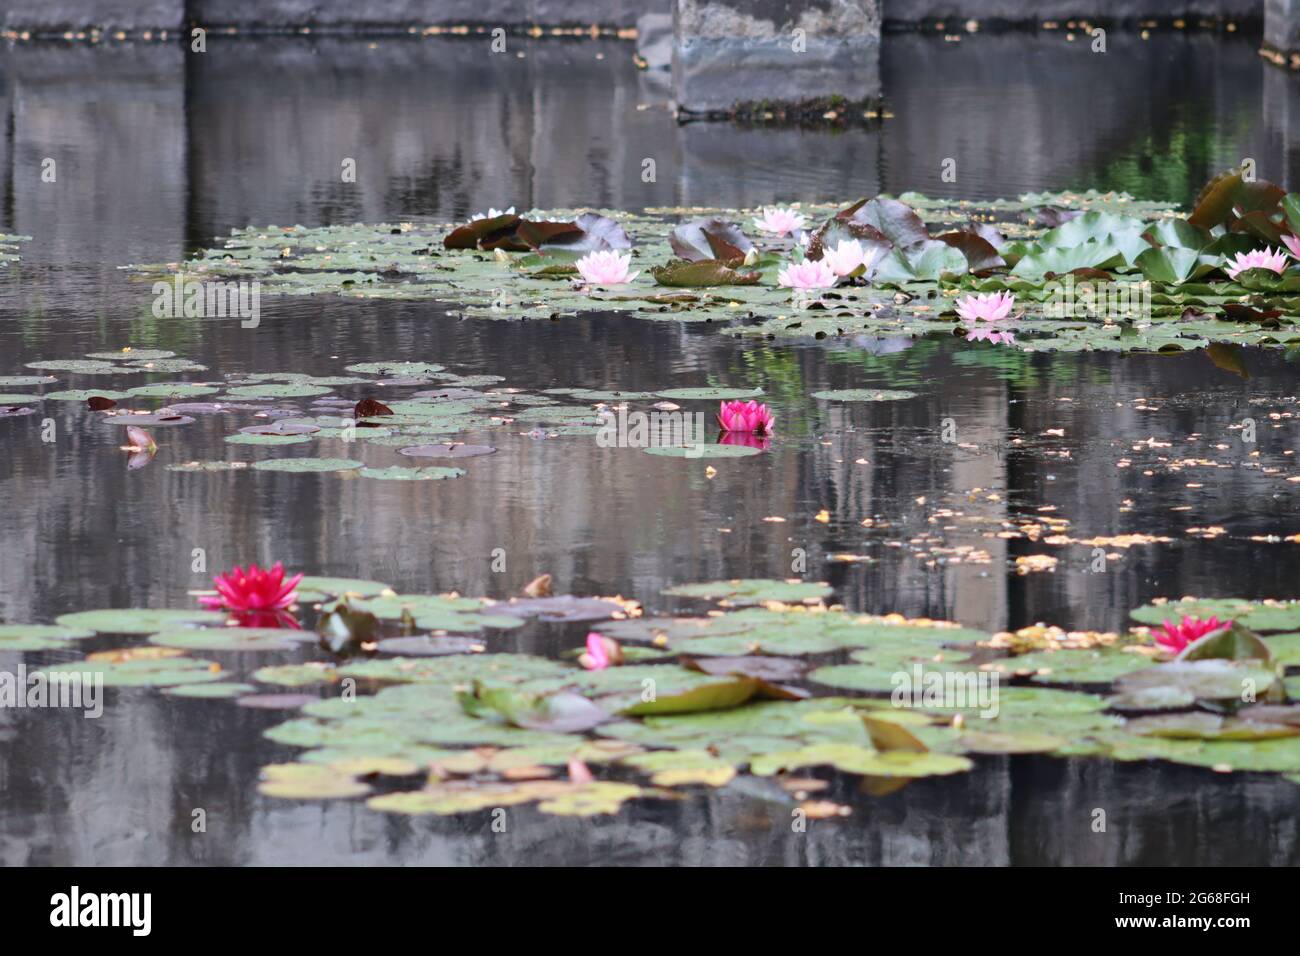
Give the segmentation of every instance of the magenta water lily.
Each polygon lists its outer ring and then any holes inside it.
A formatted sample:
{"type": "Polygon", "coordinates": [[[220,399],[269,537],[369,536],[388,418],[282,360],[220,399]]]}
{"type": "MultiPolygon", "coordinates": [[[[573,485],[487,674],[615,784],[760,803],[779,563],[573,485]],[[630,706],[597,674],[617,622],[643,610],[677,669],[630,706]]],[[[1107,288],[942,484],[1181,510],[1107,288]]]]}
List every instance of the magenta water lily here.
{"type": "Polygon", "coordinates": [[[205,607],[241,612],[274,612],[286,610],[293,604],[296,597],[295,588],[304,576],[300,573],[286,579],[286,572],[281,562],[276,562],[272,567],[265,569],[251,563],[246,570],[238,566],[213,578],[213,584],[219,594],[202,596],[199,600],[205,607]]]}
{"type": "Polygon", "coordinates": [[[774,431],[774,416],[766,404],[753,401],[732,400],[722,402],[717,418],[723,432],[770,436],[774,431]]]}
{"type": "Polygon", "coordinates": [[[1221,621],[1215,616],[1203,620],[1193,616],[1186,616],[1176,625],[1166,618],[1161,631],[1156,632],[1155,639],[1160,646],[1176,654],[1182,651],[1187,645],[1212,632],[1228,626],[1231,622],[1221,621]]]}

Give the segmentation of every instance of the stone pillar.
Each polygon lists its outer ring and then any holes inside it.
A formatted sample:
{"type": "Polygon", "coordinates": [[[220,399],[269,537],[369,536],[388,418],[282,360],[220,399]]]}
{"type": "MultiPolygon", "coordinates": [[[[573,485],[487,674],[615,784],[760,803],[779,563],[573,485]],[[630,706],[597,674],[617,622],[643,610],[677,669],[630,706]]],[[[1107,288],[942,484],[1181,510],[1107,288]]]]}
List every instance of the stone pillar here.
{"type": "Polygon", "coordinates": [[[1288,62],[1293,68],[1300,67],[1300,56],[1292,57],[1292,54],[1300,54],[1300,0],[1264,0],[1264,54],[1281,66],[1288,62]]]}
{"type": "Polygon", "coordinates": [[[687,113],[717,113],[766,104],[809,105],[840,98],[856,104],[879,96],[880,0],[676,0],[674,8],[675,40],[673,58],[674,92],[679,109],[687,113]]]}

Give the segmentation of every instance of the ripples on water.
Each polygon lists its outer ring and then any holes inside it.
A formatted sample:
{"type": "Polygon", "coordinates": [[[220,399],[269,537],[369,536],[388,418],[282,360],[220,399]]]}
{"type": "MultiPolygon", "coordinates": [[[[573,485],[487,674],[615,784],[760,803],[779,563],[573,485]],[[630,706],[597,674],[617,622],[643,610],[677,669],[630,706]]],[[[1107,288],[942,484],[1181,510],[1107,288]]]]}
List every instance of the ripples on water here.
{"type": "MultiPolygon", "coordinates": [[[[283,371],[336,374],[349,362],[406,358],[441,362],[456,372],[504,374],[509,386],[657,389],[717,382],[763,386],[777,410],[782,436],[766,457],[706,480],[699,469],[573,438],[544,441],[502,435],[499,455],[470,462],[466,480],[404,486],[289,475],[175,475],[156,465],[127,474],[112,436],[77,409],[57,413],[65,440],[44,446],[34,420],[5,421],[0,469],[0,620],[45,621],[70,608],[188,604],[191,548],[204,547],[214,565],[270,558],[321,574],[381,577],[403,591],[451,590],[504,597],[543,570],[573,593],[625,593],[658,608],[665,585],[730,576],[786,576],[794,547],[852,609],[948,617],[991,630],[1045,622],[1113,629],[1152,595],[1295,596],[1295,545],[1251,543],[1251,536],[1296,533],[1292,487],[1250,466],[1230,424],[1294,412],[1295,368],[1280,352],[1250,354],[1248,382],[1218,369],[1203,356],[1010,355],[937,341],[744,346],[705,327],[601,318],[527,325],[452,320],[433,304],[263,299],[262,327],[151,319],[149,294],[116,267],[179,258],[244,224],[461,219],[488,206],[632,208],[854,198],[883,191],[984,198],[1089,186],[1185,203],[1213,172],[1253,156],[1262,176],[1298,189],[1294,112],[1300,100],[1295,78],[1263,65],[1249,37],[1112,35],[1105,57],[1057,36],[985,35],[947,44],[914,36],[888,37],[881,62],[890,120],[842,132],[676,124],[664,106],[662,78],[634,69],[631,46],[614,42],[523,43],[524,59],[495,58],[462,41],[212,40],[208,55],[186,58],[178,48],[21,46],[0,50],[0,230],[35,236],[0,282],[0,375],[37,358],[67,357],[128,344],[172,349],[221,373],[283,371]],[[1069,520],[1073,537],[1141,532],[1175,541],[1125,550],[1102,574],[1088,572],[1090,548],[1063,548],[1056,572],[1016,576],[1009,564],[1046,546],[985,532],[1047,514],[1069,520]],[[916,401],[829,409],[806,397],[817,389],[866,385],[912,388],[916,401]],[[1218,460],[1232,467],[1171,472],[1161,456],[1218,460]],[[508,573],[489,572],[491,549],[509,548],[508,573]],[[987,563],[950,560],[960,546],[987,552],[987,563]],[[58,161],[58,183],[39,182],[43,157],[58,161]],[[958,423],[959,447],[939,440],[946,418],[958,423]],[[840,552],[870,555],[875,563],[826,563],[840,552]],[[958,158],[957,183],[941,182],[941,162],[958,158]],[[346,157],[357,160],[357,183],[338,181],[346,157]],[[1205,525],[1225,528],[1214,541],[1185,534],[1205,525]],[[657,182],[640,180],[645,157],[656,158],[657,182]]],[[[58,712],[0,712],[0,863],[530,862],[833,863],[1296,863],[1292,784],[1176,768],[1030,758],[983,758],[977,773],[915,783],[894,796],[871,801],[840,780],[831,798],[855,804],[852,820],[790,839],[788,808],[739,791],[631,808],[595,824],[529,815],[506,836],[476,820],[393,820],[353,804],[288,804],[255,795],[256,768],[290,753],[258,737],[283,715],[127,690],[98,722],[58,712]],[[1122,840],[1090,833],[1094,806],[1124,820],[1122,840]],[[190,835],[189,812],[208,808],[209,837],[190,835]]],[[[223,427],[207,419],[163,434],[163,456],[222,457],[223,427]]],[[[1261,426],[1259,452],[1271,462],[1295,444],[1293,417],[1261,426]]]]}

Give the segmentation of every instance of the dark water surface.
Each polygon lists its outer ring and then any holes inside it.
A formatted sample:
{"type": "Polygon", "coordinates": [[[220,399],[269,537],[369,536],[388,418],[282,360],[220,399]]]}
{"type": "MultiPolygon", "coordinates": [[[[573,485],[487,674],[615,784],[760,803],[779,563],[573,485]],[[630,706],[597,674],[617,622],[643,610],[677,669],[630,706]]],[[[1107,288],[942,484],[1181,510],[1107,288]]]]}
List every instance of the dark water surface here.
{"type": "MultiPolygon", "coordinates": [[[[543,570],[572,594],[624,594],[662,611],[668,585],[735,576],[788,576],[794,548],[851,610],[942,617],[992,631],[1044,621],[1074,628],[1123,628],[1128,610],[1159,594],[1297,598],[1298,546],[1251,539],[1295,534],[1296,366],[1279,351],[1248,354],[1249,380],[1219,369],[1204,356],[1030,355],[934,340],[744,345],[707,327],[596,316],[546,324],[455,320],[438,305],[263,297],[261,326],[152,317],[150,291],[118,270],[129,262],[174,261],[241,225],[452,220],[493,207],[726,205],[837,199],[908,190],[976,198],[1088,186],[1185,203],[1213,172],[1251,156],[1263,177],[1300,190],[1300,84],[1256,57],[1253,37],[1113,35],[1104,57],[1054,34],[889,39],[881,63],[890,119],[842,132],[675,123],[661,76],[637,72],[624,42],[515,42],[522,59],[462,41],[213,40],[202,57],[171,47],[10,47],[0,51],[0,231],[34,236],[0,278],[0,375],[20,373],[23,363],[133,345],[174,350],[220,374],[285,371],[330,375],[360,361],[423,360],[532,390],[561,386],[650,390],[717,383],[763,386],[778,415],[780,438],[767,455],[705,478],[703,466],[602,447],[584,436],[541,441],[497,429],[498,455],[468,461],[464,480],[403,484],[320,476],[168,473],[167,462],[232,456],[216,419],[155,433],[163,447],[152,466],[127,473],[116,430],[71,404],[55,409],[60,440],[42,443],[39,416],[0,421],[0,622],[47,622],[65,611],[102,607],[190,606],[192,549],[204,548],[211,568],[276,560],[309,573],[380,578],[403,592],[447,591],[506,598],[543,570]],[[1172,540],[1117,548],[1098,573],[1091,545],[1049,546],[1022,531],[1046,516],[1067,520],[1071,538],[1138,533],[1172,540]],[[821,388],[911,388],[915,401],[830,408],[807,397],[821,388]],[[1017,575],[1016,557],[1053,554],[1056,571],[1017,575]],[[1244,445],[1236,424],[1256,419],[1259,442],[1244,445]],[[339,182],[342,159],[357,160],[357,182],[339,182]],[[57,183],[40,182],[44,157],[57,160],[57,183]],[[506,548],[507,571],[492,573],[492,549],[506,548]],[[958,161],[957,183],[939,178],[946,157],[958,161]],[[643,159],[656,159],[657,182],[642,182],[643,159]],[[872,562],[830,562],[844,552],[872,562]]],[[[112,691],[103,718],[0,709],[0,864],[179,863],[1296,864],[1295,784],[1164,765],[985,757],[973,773],[919,781],[886,798],[870,798],[839,779],[829,797],[854,805],[854,816],[791,834],[789,807],[737,789],[627,807],[616,817],[579,822],[515,809],[509,833],[493,833],[487,815],[406,820],[370,812],[361,803],[287,803],[256,794],[257,768],[295,752],[259,737],[286,715],[130,690],[112,691]],[[207,834],[191,833],[192,810],[207,810],[207,834]],[[1096,807],[1107,809],[1108,833],[1091,832],[1096,807]]],[[[492,649],[573,646],[584,632],[533,626],[492,638],[492,649]]],[[[28,665],[74,658],[94,646],[26,656],[28,665]]],[[[391,447],[348,452],[393,465],[391,447]]],[[[238,674],[265,662],[230,658],[238,674]]]]}

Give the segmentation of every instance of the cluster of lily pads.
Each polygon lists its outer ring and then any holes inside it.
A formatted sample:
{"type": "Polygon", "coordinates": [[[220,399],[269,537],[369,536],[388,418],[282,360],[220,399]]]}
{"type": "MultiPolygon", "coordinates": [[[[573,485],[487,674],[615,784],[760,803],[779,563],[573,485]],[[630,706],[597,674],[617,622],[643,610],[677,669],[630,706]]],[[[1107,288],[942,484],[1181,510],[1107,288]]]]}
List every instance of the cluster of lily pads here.
{"type": "Polygon", "coordinates": [[[646,616],[635,600],[548,595],[499,601],[455,595],[397,594],[380,582],[307,576],[296,582],[298,607],[313,605],[317,629],[234,627],[222,610],[104,610],[65,614],[52,625],[0,626],[0,649],[41,651],[99,634],[148,634],[147,643],[104,651],[44,669],[46,673],[98,673],[109,687],[160,687],[173,696],[235,699],[240,705],[302,711],[266,732],[270,740],[302,749],[296,760],[266,766],[260,788],[267,796],[304,799],[366,797],[368,806],[384,812],[443,815],[535,802],[543,813],[583,815],[613,813],[629,800],[681,798],[682,787],[716,788],[754,777],[794,804],[829,785],[809,772],[822,767],[860,778],[868,793],[885,794],[919,778],[966,772],[981,755],[1038,754],[1120,760],[1160,760],[1224,771],[1276,773],[1300,780],[1300,680],[1285,675],[1300,666],[1300,602],[1186,599],[1155,602],[1132,612],[1140,626],[1175,621],[1156,644],[1148,626],[1117,633],[1066,632],[1045,625],[994,635],[942,621],[856,614],[828,604],[831,588],[817,582],[743,579],[676,586],[664,593],[675,602],[708,602],[704,613],[646,616]],[[578,650],[556,659],[517,652],[517,629],[539,621],[596,628],[617,657],[578,663],[578,650]],[[998,675],[991,697],[952,695],[972,675],[998,675]],[[900,674],[925,690],[899,697],[900,674]],[[1186,630],[1188,616],[1214,623],[1186,630]]]}
{"type": "Polygon", "coordinates": [[[19,258],[20,243],[30,241],[32,237],[21,235],[12,235],[0,233],[0,268],[5,268],[12,262],[17,262],[19,258]]]}
{"type": "MultiPolygon", "coordinates": [[[[277,448],[334,439],[353,447],[389,447],[405,461],[460,459],[495,453],[494,445],[464,441],[466,435],[504,427],[534,439],[594,434],[611,426],[618,407],[641,402],[647,410],[678,411],[680,401],[701,410],[723,409],[717,420],[724,433],[719,444],[690,445],[699,438],[680,433],[646,445],[647,453],[671,457],[740,457],[761,453],[771,433],[771,411],[755,402],[761,389],[710,386],[643,391],[556,387],[533,393],[503,385],[502,376],[457,374],[438,364],[407,360],[355,363],[335,377],[290,372],[237,374],[214,380],[166,381],[127,387],[48,389],[60,380],[53,373],[93,377],[206,371],[206,367],[162,350],[127,348],[74,359],[32,361],[26,367],[41,374],[0,375],[0,418],[32,415],[43,402],[83,403],[109,426],[126,426],[133,468],[150,463],[159,447],[147,427],[171,428],[193,424],[199,416],[247,416],[252,420],[224,438],[230,445],[277,448]],[[763,440],[742,441],[740,432],[756,432],[763,440]],[[353,391],[353,397],[337,395],[338,388],[353,391]],[[160,407],[139,408],[144,401],[160,407]]],[[[355,457],[273,457],[256,460],[177,460],[175,454],[167,469],[185,472],[255,471],[356,473],[363,477],[390,480],[434,480],[464,476],[462,468],[422,464],[373,467],[355,457]]],[[[886,401],[913,397],[914,393],[900,390],[849,389],[820,392],[815,397],[828,402],[886,401]]]]}
{"type": "Polygon", "coordinates": [[[806,204],[753,219],[757,242],[740,225],[751,213],[721,209],[653,209],[639,214],[605,211],[496,212],[453,228],[401,224],[245,229],[188,262],[132,267],[145,279],[181,274],[186,281],[211,278],[258,279],[264,292],[291,295],[330,293],[354,297],[435,300],[474,318],[562,319],[600,310],[659,320],[720,322],[738,336],[773,338],[887,334],[918,335],[974,331],[955,308],[959,295],[1011,293],[1019,307],[1016,347],[1025,350],[1187,350],[1218,344],[1274,346],[1300,344],[1300,275],[1280,251],[1300,228],[1300,198],[1234,169],[1209,182],[1189,215],[1120,194],[1035,194],[1013,201],[975,203],[935,200],[915,194],[862,200],[846,207],[806,204]],[[863,250],[860,268],[836,271],[833,288],[788,289],[792,268],[837,257],[846,242],[863,250]],[[1142,308],[1107,309],[1105,287],[1120,283],[1145,283],[1142,308]],[[1074,283],[1084,304],[1063,315],[1057,306],[1064,282],[1074,283]]]}

